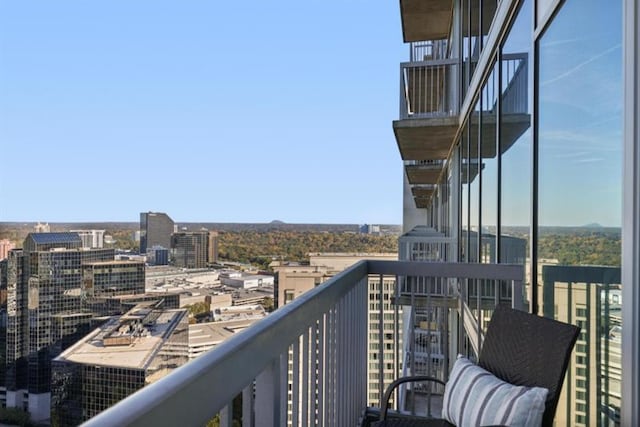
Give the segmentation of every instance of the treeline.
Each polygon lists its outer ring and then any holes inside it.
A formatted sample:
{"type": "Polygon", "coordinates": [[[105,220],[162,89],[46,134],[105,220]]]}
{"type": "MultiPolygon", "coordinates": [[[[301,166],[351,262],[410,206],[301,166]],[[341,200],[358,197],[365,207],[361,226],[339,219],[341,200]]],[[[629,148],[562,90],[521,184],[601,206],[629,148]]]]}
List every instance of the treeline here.
{"type": "Polygon", "coordinates": [[[565,234],[545,234],[539,237],[538,252],[539,258],[549,258],[558,259],[560,264],[567,265],[591,265],[620,266],[621,262],[621,237],[619,233],[611,233],[594,232],[590,233],[585,233],[569,235],[565,234]]]}
{"type": "Polygon", "coordinates": [[[398,248],[397,243],[398,235],[376,235],[349,233],[276,231],[267,232],[247,231],[231,232],[227,231],[219,233],[219,257],[224,260],[257,264],[265,266],[274,259],[281,259],[289,261],[307,261],[309,252],[397,252],[398,248]]]}

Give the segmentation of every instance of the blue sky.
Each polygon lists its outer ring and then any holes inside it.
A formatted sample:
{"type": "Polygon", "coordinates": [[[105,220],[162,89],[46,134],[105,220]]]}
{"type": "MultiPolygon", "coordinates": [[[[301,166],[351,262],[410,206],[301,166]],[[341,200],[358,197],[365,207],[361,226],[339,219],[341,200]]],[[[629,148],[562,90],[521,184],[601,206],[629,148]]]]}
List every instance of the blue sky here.
{"type": "Polygon", "coordinates": [[[401,223],[402,166],[390,124],[398,115],[399,62],[407,59],[408,47],[402,44],[398,2],[385,0],[233,1],[166,1],[150,0],[68,1],[0,1],[0,221],[138,221],[139,211],[165,211],[177,221],[266,222],[276,219],[288,222],[359,223],[401,223]]]}

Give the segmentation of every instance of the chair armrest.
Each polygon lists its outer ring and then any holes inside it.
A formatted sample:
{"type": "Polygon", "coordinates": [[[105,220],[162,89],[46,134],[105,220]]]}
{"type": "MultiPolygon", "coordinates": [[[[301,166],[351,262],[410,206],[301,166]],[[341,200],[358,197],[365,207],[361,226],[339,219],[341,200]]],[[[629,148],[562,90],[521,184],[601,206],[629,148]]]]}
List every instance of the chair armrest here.
{"type": "Polygon", "coordinates": [[[408,376],[406,377],[398,378],[389,385],[385,391],[383,398],[381,409],[380,420],[385,420],[387,416],[389,400],[394,389],[400,385],[404,383],[411,382],[418,382],[429,381],[438,383],[444,386],[447,384],[443,381],[434,377],[426,376],[408,376]]]}

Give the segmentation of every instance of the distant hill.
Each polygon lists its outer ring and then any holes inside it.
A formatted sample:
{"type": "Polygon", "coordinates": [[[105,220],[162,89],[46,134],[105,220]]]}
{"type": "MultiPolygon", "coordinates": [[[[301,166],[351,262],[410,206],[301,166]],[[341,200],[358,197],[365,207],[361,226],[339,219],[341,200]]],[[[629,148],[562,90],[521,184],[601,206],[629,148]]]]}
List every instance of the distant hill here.
{"type": "Polygon", "coordinates": [[[583,226],[585,228],[603,228],[603,226],[598,223],[590,223],[583,226]]]}

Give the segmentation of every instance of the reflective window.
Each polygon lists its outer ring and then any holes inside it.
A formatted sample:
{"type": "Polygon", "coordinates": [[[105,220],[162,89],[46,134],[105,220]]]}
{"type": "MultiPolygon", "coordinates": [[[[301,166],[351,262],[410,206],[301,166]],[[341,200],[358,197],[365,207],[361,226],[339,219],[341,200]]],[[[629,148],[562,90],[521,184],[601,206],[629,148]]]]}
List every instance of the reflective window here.
{"type": "Polygon", "coordinates": [[[480,254],[479,262],[488,263],[496,262],[497,205],[498,180],[497,175],[497,151],[496,130],[498,79],[497,67],[494,62],[491,73],[483,86],[482,93],[481,134],[481,195],[481,224],[480,231],[481,235],[480,254]]]}
{"type": "Polygon", "coordinates": [[[480,115],[480,100],[478,99],[469,118],[469,158],[468,162],[469,196],[469,253],[468,262],[478,262],[478,249],[480,186],[480,180],[479,175],[480,171],[479,148],[480,129],[479,125],[480,115]]]}
{"type": "Polygon", "coordinates": [[[470,27],[470,23],[469,0],[461,0],[460,24],[462,37],[461,38],[461,55],[463,67],[461,89],[461,99],[464,99],[468,86],[470,78],[470,56],[471,48],[470,27]]]}
{"type": "Polygon", "coordinates": [[[528,261],[528,246],[530,239],[531,207],[531,173],[532,169],[531,150],[531,113],[530,106],[532,57],[531,53],[532,39],[532,0],[526,0],[521,7],[515,20],[502,46],[501,65],[501,102],[500,131],[501,173],[500,183],[501,189],[500,211],[501,215],[500,234],[500,262],[522,264],[528,261]]]}
{"type": "Polygon", "coordinates": [[[467,261],[468,248],[469,210],[469,184],[468,173],[469,169],[468,158],[469,154],[468,141],[468,127],[466,124],[465,126],[459,146],[460,170],[460,184],[461,188],[460,195],[460,225],[460,262],[467,261]]]}
{"type": "Polygon", "coordinates": [[[481,0],[469,0],[470,28],[471,33],[470,44],[470,79],[473,74],[480,55],[481,47],[480,20],[480,8],[481,0]]]}
{"type": "Polygon", "coordinates": [[[620,276],[620,253],[622,140],[621,1],[571,0],[566,1],[539,42],[538,193],[538,274],[540,294],[539,309],[545,315],[578,325],[582,328],[555,420],[562,425],[607,425],[619,422],[620,406],[621,353],[620,276]],[[585,402],[576,402],[577,391],[585,391],[585,402]],[[578,370],[577,357],[587,368],[578,370]]]}

